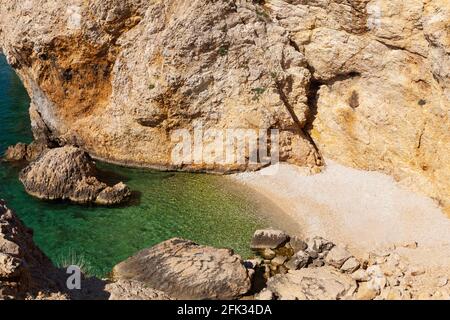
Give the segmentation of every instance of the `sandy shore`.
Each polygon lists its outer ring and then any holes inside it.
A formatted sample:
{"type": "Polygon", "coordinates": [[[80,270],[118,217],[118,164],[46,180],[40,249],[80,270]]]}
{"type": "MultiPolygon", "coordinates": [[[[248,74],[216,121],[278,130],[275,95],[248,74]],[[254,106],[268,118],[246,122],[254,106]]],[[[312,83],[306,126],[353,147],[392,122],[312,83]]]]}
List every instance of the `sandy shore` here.
{"type": "Polygon", "coordinates": [[[303,236],[320,235],[333,241],[347,245],[356,254],[364,254],[374,250],[396,247],[399,252],[413,263],[431,267],[450,266],[450,220],[431,199],[406,190],[400,186],[390,177],[380,173],[362,171],[345,167],[331,161],[327,161],[328,165],[324,172],[316,175],[309,175],[300,168],[285,164],[280,165],[277,173],[273,175],[264,175],[265,171],[254,173],[242,173],[231,177],[253,189],[271,200],[299,225],[293,227],[303,236]],[[402,248],[404,244],[417,242],[419,246],[415,249],[402,248]]]}

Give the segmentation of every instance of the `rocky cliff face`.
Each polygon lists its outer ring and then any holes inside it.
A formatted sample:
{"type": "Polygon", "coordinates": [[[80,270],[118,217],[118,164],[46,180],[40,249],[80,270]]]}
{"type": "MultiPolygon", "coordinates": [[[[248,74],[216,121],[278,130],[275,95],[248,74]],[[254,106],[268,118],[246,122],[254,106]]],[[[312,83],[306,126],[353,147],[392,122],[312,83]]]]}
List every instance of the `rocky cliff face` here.
{"type": "Polygon", "coordinates": [[[170,156],[175,143],[170,136],[175,129],[191,129],[201,123],[205,129],[255,128],[280,130],[281,160],[314,168],[322,164],[322,155],[356,167],[387,172],[406,184],[440,201],[446,208],[450,208],[450,107],[449,8],[446,0],[365,0],[169,1],[111,0],[91,1],[0,0],[0,44],[12,65],[21,76],[32,98],[31,116],[36,137],[81,146],[96,157],[127,164],[173,169],[222,171],[247,169],[246,165],[224,165],[204,162],[174,165],[170,156]]]}
{"type": "Polygon", "coordinates": [[[59,272],[51,262],[33,242],[33,234],[32,230],[27,228],[17,217],[15,213],[9,209],[4,201],[0,199],[0,300],[7,299],[23,299],[40,294],[50,298],[58,296],[62,297],[58,283],[59,272]]]}

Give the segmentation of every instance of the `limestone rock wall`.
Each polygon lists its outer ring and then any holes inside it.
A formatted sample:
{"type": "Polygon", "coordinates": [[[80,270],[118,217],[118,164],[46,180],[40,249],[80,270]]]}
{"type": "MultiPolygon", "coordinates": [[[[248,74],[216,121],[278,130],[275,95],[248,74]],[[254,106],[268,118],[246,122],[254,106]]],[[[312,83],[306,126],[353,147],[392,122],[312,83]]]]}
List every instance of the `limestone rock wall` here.
{"type": "Polygon", "coordinates": [[[283,1],[271,1],[271,5],[282,26],[289,30],[293,40],[298,46],[312,69],[316,93],[312,91],[311,106],[315,115],[310,128],[313,139],[324,156],[354,167],[387,172],[406,185],[436,199],[448,209],[450,205],[450,117],[450,7],[447,1],[432,0],[392,1],[385,0],[369,1],[349,1],[291,1],[289,6],[283,1]]]}
{"type": "Polygon", "coordinates": [[[233,169],[245,169],[247,166],[223,167],[219,164],[210,165],[201,163],[175,167],[170,159],[173,145],[170,134],[177,129],[192,129],[193,121],[201,122],[205,129],[273,128],[281,130],[281,156],[283,160],[313,167],[322,163],[313,145],[302,130],[308,116],[307,93],[311,75],[303,55],[291,45],[288,32],[271,21],[264,8],[249,1],[85,1],[77,3],[72,1],[8,1],[2,3],[2,23],[1,44],[10,62],[23,78],[32,98],[31,114],[36,136],[45,135],[62,143],[71,143],[83,147],[96,157],[122,163],[174,169],[223,171],[233,169]],[[27,4],[34,9],[23,8],[27,4]]]}
{"type": "Polygon", "coordinates": [[[119,163],[170,169],[222,171],[245,170],[247,166],[225,166],[218,164],[174,165],[170,158],[174,143],[171,139],[172,130],[191,127],[200,121],[205,128],[275,128],[281,130],[281,160],[317,168],[322,164],[322,155],[354,167],[387,172],[409,187],[433,197],[445,207],[450,209],[450,109],[449,6],[447,0],[302,0],[166,1],[114,0],[98,1],[0,0],[0,46],[22,78],[32,98],[30,112],[36,137],[81,146],[96,157],[119,163]]]}

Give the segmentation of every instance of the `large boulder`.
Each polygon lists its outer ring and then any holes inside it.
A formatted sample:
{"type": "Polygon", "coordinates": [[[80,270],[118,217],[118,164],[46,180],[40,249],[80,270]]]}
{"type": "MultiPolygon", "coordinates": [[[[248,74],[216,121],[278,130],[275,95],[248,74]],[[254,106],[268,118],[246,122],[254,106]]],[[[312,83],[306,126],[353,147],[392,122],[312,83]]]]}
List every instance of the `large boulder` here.
{"type": "Polygon", "coordinates": [[[95,164],[86,152],[78,148],[71,146],[64,146],[66,147],[52,149],[47,152],[40,158],[25,168],[20,174],[20,179],[28,193],[41,199],[50,200],[69,200],[78,203],[97,203],[103,205],[119,204],[127,199],[131,193],[128,187],[121,183],[113,187],[109,187],[104,183],[100,182],[95,176],[96,172],[95,164]]]}
{"type": "Polygon", "coordinates": [[[281,274],[269,279],[267,285],[267,289],[273,293],[279,300],[338,300],[351,298],[357,288],[356,281],[349,276],[340,272],[332,267],[321,267],[319,268],[306,268],[295,271],[290,271],[286,274],[282,275],[281,274]]]}
{"type": "Polygon", "coordinates": [[[140,281],[155,289],[162,291],[174,298],[181,299],[235,299],[245,295],[251,288],[251,278],[248,271],[244,266],[241,257],[234,254],[230,249],[219,249],[199,245],[191,241],[180,239],[172,239],[142,251],[113,268],[113,279],[140,281]]]}

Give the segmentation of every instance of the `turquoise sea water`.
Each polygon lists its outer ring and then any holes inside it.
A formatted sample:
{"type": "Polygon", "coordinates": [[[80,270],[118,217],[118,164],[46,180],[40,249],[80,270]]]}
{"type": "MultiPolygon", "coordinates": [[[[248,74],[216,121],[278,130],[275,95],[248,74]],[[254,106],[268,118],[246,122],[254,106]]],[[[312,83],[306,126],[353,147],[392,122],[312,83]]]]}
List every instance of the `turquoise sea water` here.
{"type": "MultiPolygon", "coordinates": [[[[98,164],[104,174],[104,178],[112,181],[121,180],[127,183],[136,194],[130,205],[114,208],[75,205],[62,202],[46,202],[35,199],[26,194],[18,178],[19,167],[5,163],[0,163],[0,198],[5,199],[25,223],[35,231],[35,241],[48,256],[57,264],[77,263],[84,265],[85,270],[94,275],[103,277],[109,273],[114,265],[140,250],[173,237],[182,237],[194,240],[202,244],[232,248],[244,257],[250,256],[249,244],[251,236],[255,229],[271,225],[268,210],[273,210],[264,200],[258,200],[241,187],[234,184],[228,179],[219,176],[153,172],[146,170],[124,168],[107,164],[98,164]]],[[[7,147],[18,142],[31,142],[32,138],[28,114],[29,99],[19,79],[7,64],[5,58],[0,55],[0,153],[2,154],[7,147]]]]}

